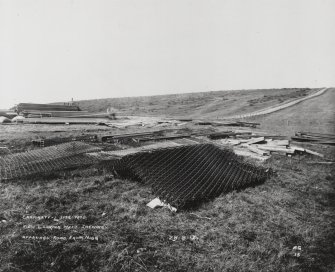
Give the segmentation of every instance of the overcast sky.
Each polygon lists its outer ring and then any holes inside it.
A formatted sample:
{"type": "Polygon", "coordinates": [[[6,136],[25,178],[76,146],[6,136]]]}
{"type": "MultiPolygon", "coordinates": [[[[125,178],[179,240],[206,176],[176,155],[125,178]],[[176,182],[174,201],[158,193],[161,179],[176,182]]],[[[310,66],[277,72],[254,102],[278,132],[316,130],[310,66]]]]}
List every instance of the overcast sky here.
{"type": "Polygon", "coordinates": [[[312,87],[335,86],[335,0],[135,0],[0,0],[0,108],[7,108],[19,102],[48,102],[101,98],[218,90],[294,87],[312,87]]]}

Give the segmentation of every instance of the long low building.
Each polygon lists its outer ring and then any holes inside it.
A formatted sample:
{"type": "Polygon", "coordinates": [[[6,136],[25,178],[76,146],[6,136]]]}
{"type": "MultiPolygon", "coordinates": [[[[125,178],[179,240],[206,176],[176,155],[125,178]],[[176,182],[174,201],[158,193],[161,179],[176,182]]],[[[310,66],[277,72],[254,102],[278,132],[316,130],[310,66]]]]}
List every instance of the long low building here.
{"type": "Polygon", "coordinates": [[[22,115],[29,118],[30,117],[76,117],[89,114],[87,111],[61,111],[41,110],[24,110],[19,113],[22,115]]]}
{"type": "Polygon", "coordinates": [[[16,106],[16,111],[17,113],[21,113],[23,111],[80,111],[80,109],[79,107],[75,105],[55,104],[44,104],[26,103],[21,103],[16,106]]]}

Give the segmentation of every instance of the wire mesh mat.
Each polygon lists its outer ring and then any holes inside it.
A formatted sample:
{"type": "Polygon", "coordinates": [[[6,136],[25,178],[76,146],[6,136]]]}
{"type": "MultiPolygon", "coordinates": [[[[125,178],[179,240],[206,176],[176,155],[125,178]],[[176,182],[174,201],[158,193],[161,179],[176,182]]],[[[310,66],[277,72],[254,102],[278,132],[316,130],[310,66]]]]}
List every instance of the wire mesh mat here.
{"type": "Polygon", "coordinates": [[[162,200],[178,208],[201,201],[212,198],[233,190],[264,182],[270,174],[272,170],[250,164],[241,161],[238,156],[231,151],[223,149],[211,144],[194,145],[168,148],[129,155],[113,163],[115,173],[124,178],[139,178],[152,187],[154,193],[162,200]]]}
{"type": "Polygon", "coordinates": [[[95,159],[92,157],[86,156],[85,153],[99,151],[100,148],[80,142],[71,142],[58,145],[25,152],[7,155],[0,157],[0,180],[14,179],[40,173],[46,173],[57,170],[72,168],[78,166],[88,165],[94,163],[95,159]]]}

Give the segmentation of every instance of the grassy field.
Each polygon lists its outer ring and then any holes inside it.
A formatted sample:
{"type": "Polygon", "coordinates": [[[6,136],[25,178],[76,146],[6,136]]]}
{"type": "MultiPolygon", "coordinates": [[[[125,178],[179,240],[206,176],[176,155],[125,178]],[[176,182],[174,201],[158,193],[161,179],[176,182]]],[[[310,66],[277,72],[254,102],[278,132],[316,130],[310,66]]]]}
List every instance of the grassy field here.
{"type": "Polygon", "coordinates": [[[245,120],[253,121],[261,123],[262,129],[284,135],[294,135],[294,132],[299,131],[306,131],[320,133],[328,133],[335,134],[335,112],[334,108],[335,102],[335,88],[330,89],[324,94],[319,97],[305,101],[292,107],[287,108],[271,114],[267,115],[248,118],[245,120]]]}
{"type": "MultiPolygon", "coordinates": [[[[264,165],[274,169],[276,174],[262,185],[222,195],[191,210],[173,213],[166,209],[151,210],[145,205],[155,197],[147,186],[135,181],[117,179],[106,169],[98,165],[83,169],[51,173],[47,176],[0,183],[0,271],[60,271],[130,271],[301,271],[335,271],[335,166],[312,164],[320,159],[309,155],[289,157],[274,155],[264,165]],[[72,236],[87,236],[84,240],[71,240],[63,241],[58,238],[72,236]],[[57,240],[32,240],[32,236],[58,237],[57,240]],[[26,218],[41,215],[53,217],[48,219],[26,218]],[[37,229],[38,225],[50,226],[55,229],[37,229]],[[85,226],[102,226],[96,229],[81,229],[85,226]],[[61,229],[65,226],[77,226],[77,229],[61,229]],[[98,241],[90,241],[91,237],[98,237],[98,241]],[[67,219],[59,216],[73,216],[67,219]]],[[[315,119],[319,121],[317,131],[327,131],[333,123],[334,110],[332,106],[333,93],[329,91],[324,95],[262,118],[260,129],[288,135],[294,130],[313,128],[315,119]],[[283,126],[279,121],[290,119],[293,129],[283,126]]],[[[46,126],[17,126],[8,126],[0,132],[0,140],[18,151],[35,148],[29,143],[32,138],[40,136],[50,137],[73,136],[88,133],[125,132],[130,131],[93,126],[59,126],[51,128],[46,126]]],[[[327,159],[335,160],[335,147],[306,145],[310,149],[324,153],[327,159]]]]}
{"type": "Polygon", "coordinates": [[[237,114],[243,114],[251,112],[283,102],[292,100],[303,97],[317,90],[318,89],[300,88],[295,89],[280,89],[248,90],[222,91],[182,94],[141,97],[117,98],[98,99],[94,100],[77,101],[80,108],[92,112],[106,111],[107,108],[112,107],[120,114],[162,116],[172,116],[201,118],[205,117],[214,118],[220,118],[237,114]]]}

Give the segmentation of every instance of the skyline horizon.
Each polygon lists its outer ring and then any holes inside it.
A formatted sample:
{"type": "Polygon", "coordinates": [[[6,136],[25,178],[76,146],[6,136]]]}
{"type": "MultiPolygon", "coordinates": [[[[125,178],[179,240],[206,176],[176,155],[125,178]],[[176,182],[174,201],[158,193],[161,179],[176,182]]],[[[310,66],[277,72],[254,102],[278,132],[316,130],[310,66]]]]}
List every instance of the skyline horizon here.
{"type": "Polygon", "coordinates": [[[9,107],[22,101],[34,101],[38,103],[48,103],[70,99],[83,100],[102,98],[145,96],[225,90],[299,88],[320,88],[326,86],[335,86],[335,36],[333,31],[335,0],[280,0],[275,1],[259,0],[255,1],[241,0],[171,0],[167,1],[145,0],[138,1],[132,0],[54,0],[48,1],[0,0],[0,108],[9,107]]]}

